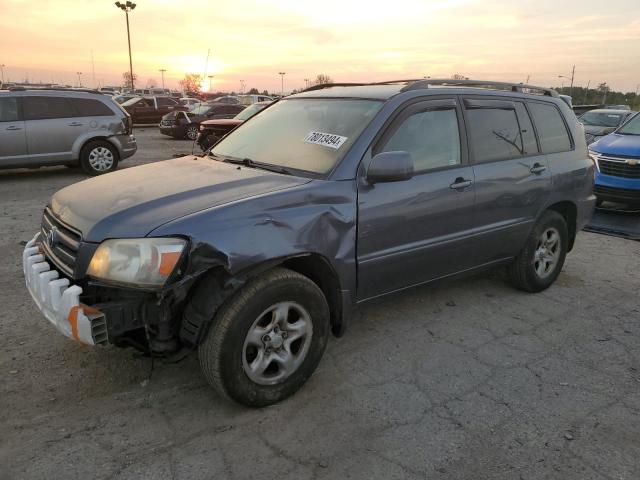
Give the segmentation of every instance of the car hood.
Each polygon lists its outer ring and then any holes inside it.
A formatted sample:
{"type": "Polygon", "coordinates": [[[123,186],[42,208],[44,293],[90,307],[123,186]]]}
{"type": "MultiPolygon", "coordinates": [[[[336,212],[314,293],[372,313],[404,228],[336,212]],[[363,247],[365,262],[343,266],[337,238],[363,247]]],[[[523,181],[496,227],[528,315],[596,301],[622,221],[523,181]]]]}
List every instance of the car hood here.
{"type": "Polygon", "coordinates": [[[50,202],[51,210],[60,220],[81,231],[85,242],[99,242],[107,238],[143,237],[162,224],[199,211],[255,196],[307,183],[309,179],[279,174],[216,161],[206,157],[188,156],[172,160],[163,161],[121,170],[74,184],[56,192],[50,202]]]}
{"type": "Polygon", "coordinates": [[[235,126],[239,125],[244,122],[242,120],[232,119],[218,119],[214,120],[207,120],[201,123],[201,125],[210,126],[235,126]]]}
{"type": "Polygon", "coordinates": [[[590,148],[596,152],[610,155],[616,155],[636,157],[640,157],[640,136],[636,135],[624,135],[613,133],[602,138],[590,145],[590,148]]]}

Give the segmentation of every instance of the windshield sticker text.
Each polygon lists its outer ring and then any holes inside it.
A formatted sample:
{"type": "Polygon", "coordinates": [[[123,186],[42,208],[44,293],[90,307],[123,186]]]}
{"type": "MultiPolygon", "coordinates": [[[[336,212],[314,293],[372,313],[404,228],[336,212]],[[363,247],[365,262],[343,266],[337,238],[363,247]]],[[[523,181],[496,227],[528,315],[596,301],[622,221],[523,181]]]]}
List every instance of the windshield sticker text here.
{"type": "Polygon", "coordinates": [[[315,132],[313,131],[308,133],[306,137],[304,138],[304,142],[319,145],[321,145],[335,149],[338,149],[347,141],[348,137],[332,134],[320,132],[315,132]]]}

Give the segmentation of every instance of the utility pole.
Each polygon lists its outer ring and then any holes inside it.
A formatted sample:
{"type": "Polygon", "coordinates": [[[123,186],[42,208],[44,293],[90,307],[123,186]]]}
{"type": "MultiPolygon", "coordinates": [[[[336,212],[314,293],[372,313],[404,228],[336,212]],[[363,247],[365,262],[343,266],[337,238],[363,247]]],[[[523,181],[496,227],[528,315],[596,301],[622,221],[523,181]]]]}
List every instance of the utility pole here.
{"type": "Polygon", "coordinates": [[[131,45],[130,38],[130,33],[128,13],[136,8],[136,4],[130,1],[126,1],[126,3],[122,3],[116,0],[115,5],[125,12],[127,29],[128,48],[129,54],[130,71],[130,75],[131,93],[134,93],[134,77],[132,65],[131,45]]]}
{"type": "Polygon", "coordinates": [[[528,85],[529,84],[530,76],[531,75],[528,75],[526,80],[525,83],[526,84],[528,85]]]}
{"type": "Polygon", "coordinates": [[[4,83],[4,69],[6,65],[4,64],[0,64],[0,85],[3,85],[4,83]]]}
{"type": "Polygon", "coordinates": [[[281,77],[281,97],[284,97],[284,89],[283,85],[284,79],[284,75],[287,73],[285,72],[279,72],[279,74],[281,77]]]}
{"type": "Polygon", "coordinates": [[[572,96],[572,91],[574,83],[575,71],[575,65],[573,65],[571,77],[571,81],[570,88],[569,96],[572,96]]]}
{"type": "Polygon", "coordinates": [[[309,84],[309,79],[307,78],[304,79],[305,83],[305,88],[308,88],[309,84]]]}
{"type": "Polygon", "coordinates": [[[76,72],[76,73],[78,77],[78,87],[82,87],[81,78],[82,72],[76,72]]]}
{"type": "Polygon", "coordinates": [[[636,100],[637,100],[638,92],[640,88],[640,84],[637,84],[635,92],[634,97],[631,108],[635,108],[636,100]]]}
{"type": "Polygon", "coordinates": [[[583,105],[586,105],[588,95],[590,84],[590,80],[589,80],[586,88],[584,97],[583,101],[583,105]]]}
{"type": "Polygon", "coordinates": [[[162,87],[163,91],[165,89],[164,78],[164,74],[166,71],[166,69],[159,69],[159,71],[161,74],[162,87]]]}

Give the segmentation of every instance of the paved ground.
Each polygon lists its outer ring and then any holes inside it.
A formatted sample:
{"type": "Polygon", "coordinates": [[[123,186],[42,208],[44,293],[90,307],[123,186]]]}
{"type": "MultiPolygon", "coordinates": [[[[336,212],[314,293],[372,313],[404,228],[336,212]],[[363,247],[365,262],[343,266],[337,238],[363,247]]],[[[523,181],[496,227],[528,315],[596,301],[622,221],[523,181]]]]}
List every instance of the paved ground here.
{"type": "MultiPolygon", "coordinates": [[[[370,304],[359,312],[345,338],[331,341],[319,369],[299,394],[277,406],[253,411],[223,402],[205,384],[194,356],[174,366],[156,362],[151,379],[151,362],[126,350],[83,348],[57,334],[37,312],[23,286],[20,257],[22,245],[37,230],[42,207],[54,190],[83,178],[80,173],[63,167],[29,171],[0,172],[1,290],[0,343],[0,478],[33,479],[143,478],[204,479],[288,478],[471,479],[640,479],[640,243],[582,232],[556,285],[542,294],[528,295],[509,288],[500,272],[434,288],[419,288],[370,304]]],[[[124,167],[190,150],[190,143],[163,138],[152,128],[136,131],[141,149],[124,167]]]]}

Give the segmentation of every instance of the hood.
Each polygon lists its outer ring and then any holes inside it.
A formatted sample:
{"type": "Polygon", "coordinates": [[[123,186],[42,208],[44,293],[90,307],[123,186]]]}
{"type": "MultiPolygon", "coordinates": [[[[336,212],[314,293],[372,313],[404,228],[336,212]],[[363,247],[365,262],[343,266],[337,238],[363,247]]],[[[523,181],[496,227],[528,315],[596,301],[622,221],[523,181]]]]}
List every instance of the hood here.
{"type": "Polygon", "coordinates": [[[590,148],[596,152],[611,155],[615,155],[633,157],[640,157],[640,136],[636,135],[624,135],[613,133],[602,138],[590,145],[590,148]]]}
{"type": "Polygon", "coordinates": [[[242,120],[232,119],[217,119],[215,120],[209,120],[202,122],[201,121],[201,125],[212,126],[235,126],[239,125],[244,122],[242,120]]]}
{"type": "Polygon", "coordinates": [[[599,136],[606,135],[613,132],[617,127],[598,126],[592,125],[584,125],[585,133],[590,134],[595,136],[599,136]]]}
{"type": "Polygon", "coordinates": [[[247,198],[307,183],[309,179],[279,174],[216,161],[206,157],[188,156],[172,160],[163,161],[121,170],[74,184],[56,192],[50,202],[50,208],[59,219],[82,232],[84,241],[99,242],[107,238],[143,237],[162,224],[202,210],[247,198]]]}

